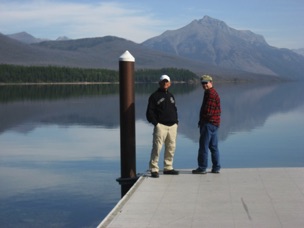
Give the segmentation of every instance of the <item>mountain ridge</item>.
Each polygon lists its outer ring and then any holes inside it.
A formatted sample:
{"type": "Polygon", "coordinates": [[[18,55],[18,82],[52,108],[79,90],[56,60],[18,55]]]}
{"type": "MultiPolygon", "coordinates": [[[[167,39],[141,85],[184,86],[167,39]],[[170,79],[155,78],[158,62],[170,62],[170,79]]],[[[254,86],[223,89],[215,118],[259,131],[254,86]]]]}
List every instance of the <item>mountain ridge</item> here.
{"type": "Polygon", "coordinates": [[[9,37],[18,41],[20,41],[24,43],[29,44],[38,43],[43,41],[47,41],[48,39],[37,38],[28,33],[24,31],[22,32],[6,35],[9,37]]]}
{"type": "Polygon", "coordinates": [[[117,69],[117,59],[125,50],[129,50],[136,60],[136,68],[164,68],[171,67],[188,69],[198,74],[206,73],[215,74],[223,78],[229,78],[244,77],[245,79],[258,77],[260,78],[267,77],[298,80],[303,78],[304,64],[304,57],[288,49],[281,49],[268,45],[263,36],[254,33],[248,30],[237,30],[228,26],[225,22],[212,18],[208,16],[204,16],[201,20],[194,20],[184,27],[174,30],[168,30],[158,36],[149,39],[139,44],[123,38],[111,36],[77,39],[66,39],[54,41],[47,40],[30,44],[22,43],[7,36],[0,34],[0,58],[0,63],[4,64],[37,65],[53,65],[74,67],[95,68],[102,68],[117,69]]]}
{"type": "Polygon", "coordinates": [[[174,30],[169,30],[158,36],[148,39],[141,44],[154,50],[162,51],[168,53],[192,59],[200,59],[200,61],[220,67],[229,68],[257,73],[281,76],[287,74],[292,78],[300,78],[304,68],[298,66],[304,64],[304,58],[300,57],[290,50],[276,48],[268,45],[263,36],[255,34],[248,30],[237,30],[229,27],[222,21],[212,18],[206,15],[202,19],[193,21],[184,27],[174,30]],[[281,66],[287,65],[285,71],[281,66]],[[286,59],[293,60],[287,63],[286,59]]]}

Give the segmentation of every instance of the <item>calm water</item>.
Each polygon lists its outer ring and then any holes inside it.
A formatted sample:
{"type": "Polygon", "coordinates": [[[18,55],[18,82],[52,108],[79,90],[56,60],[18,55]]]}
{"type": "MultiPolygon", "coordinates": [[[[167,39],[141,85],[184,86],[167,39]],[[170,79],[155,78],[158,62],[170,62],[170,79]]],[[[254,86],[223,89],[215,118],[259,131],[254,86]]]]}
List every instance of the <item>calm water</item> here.
{"type": "MultiPolygon", "coordinates": [[[[120,199],[120,187],[116,180],[120,175],[120,141],[119,118],[119,98],[117,85],[91,86],[26,86],[0,87],[0,227],[96,227],[120,199]]],[[[256,85],[248,84],[235,85],[229,84],[215,86],[220,94],[222,103],[222,125],[219,131],[221,160],[223,168],[269,167],[304,167],[304,142],[303,138],[304,122],[304,95],[303,84],[292,83],[270,84],[261,83],[256,85]]],[[[174,165],[176,169],[195,169],[199,135],[197,126],[198,114],[204,91],[199,87],[173,85],[172,90],[176,98],[180,122],[176,153],[174,165]]],[[[156,85],[145,86],[141,85],[136,91],[136,145],[137,173],[143,173],[147,171],[152,139],[152,126],[144,119],[148,96],[156,89],[156,85]]]]}

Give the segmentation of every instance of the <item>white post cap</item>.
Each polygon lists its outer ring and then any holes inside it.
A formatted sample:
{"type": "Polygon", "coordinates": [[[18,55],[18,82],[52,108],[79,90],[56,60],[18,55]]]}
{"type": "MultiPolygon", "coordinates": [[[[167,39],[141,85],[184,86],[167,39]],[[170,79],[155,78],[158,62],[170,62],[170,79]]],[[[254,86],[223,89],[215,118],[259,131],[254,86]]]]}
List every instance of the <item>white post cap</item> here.
{"type": "Polygon", "coordinates": [[[119,57],[119,61],[124,61],[135,62],[135,58],[131,55],[129,51],[128,50],[126,51],[119,57]]]}

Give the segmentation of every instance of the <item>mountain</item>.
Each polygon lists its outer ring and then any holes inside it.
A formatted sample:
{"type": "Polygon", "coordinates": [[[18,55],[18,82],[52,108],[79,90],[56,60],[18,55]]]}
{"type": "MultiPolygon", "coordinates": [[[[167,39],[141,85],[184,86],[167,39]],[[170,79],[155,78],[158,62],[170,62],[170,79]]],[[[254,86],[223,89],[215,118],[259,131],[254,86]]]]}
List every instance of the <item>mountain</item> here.
{"type": "MultiPolygon", "coordinates": [[[[140,44],[122,38],[111,36],[70,40],[64,37],[54,41],[43,41],[32,43],[21,42],[8,36],[0,34],[0,64],[34,65],[41,66],[51,65],[73,67],[118,69],[118,57],[127,50],[135,57],[135,69],[156,68],[166,68],[171,67],[188,69],[199,75],[206,73],[211,74],[224,80],[239,79],[249,80],[254,79],[264,80],[291,79],[303,79],[304,65],[304,57],[288,49],[281,49],[270,46],[261,35],[256,35],[250,31],[238,30],[229,27],[223,22],[206,16],[202,19],[194,21],[182,28],[165,32],[159,36],[147,40],[140,44]]],[[[30,38],[31,34],[19,33],[19,41],[22,36],[30,38]]]]}
{"type": "Polygon", "coordinates": [[[177,68],[181,68],[188,69],[199,75],[206,73],[213,74],[219,80],[254,80],[258,77],[264,80],[276,80],[279,78],[269,75],[263,75],[237,70],[218,67],[193,60],[166,53],[153,50],[131,41],[116,37],[109,36],[98,38],[89,38],[73,40],[57,41],[48,41],[32,44],[26,44],[10,38],[0,33],[0,64],[24,65],[27,66],[47,66],[51,65],[56,66],[61,66],[85,68],[101,68],[118,70],[118,59],[127,49],[135,58],[135,65],[136,69],[143,69],[177,68]]]}
{"type": "Polygon", "coordinates": [[[193,21],[189,24],[179,29],[167,31],[160,35],[149,39],[143,42],[142,45],[149,48],[187,58],[221,67],[240,70],[257,73],[274,75],[296,79],[303,78],[304,64],[304,58],[287,49],[281,49],[268,45],[263,37],[247,30],[237,30],[229,27],[222,21],[206,16],[202,19],[193,21]]]}
{"type": "Polygon", "coordinates": [[[58,41],[67,40],[71,40],[67,37],[65,36],[61,36],[56,39],[58,41]]]}
{"type": "Polygon", "coordinates": [[[294,51],[296,53],[304,56],[304,48],[299,48],[301,49],[292,49],[292,51],[294,51]]]}
{"type": "Polygon", "coordinates": [[[41,42],[47,40],[47,39],[36,38],[33,36],[25,32],[19,32],[21,33],[17,33],[8,35],[7,36],[18,41],[28,44],[36,43],[41,42]]]}
{"type": "MultiPolygon", "coordinates": [[[[112,36],[108,36],[99,38],[89,38],[73,40],[48,41],[32,44],[26,44],[10,38],[4,35],[0,34],[0,64],[27,65],[45,66],[49,65],[88,68],[104,68],[117,70],[119,58],[127,49],[135,57],[136,63],[135,67],[138,69],[149,68],[151,69],[172,67],[179,68],[190,69],[200,74],[205,70],[210,72],[221,73],[220,69],[214,67],[207,64],[202,64],[191,60],[160,52],[151,50],[131,41],[125,39],[112,36]]],[[[255,75],[248,75],[249,77],[253,77],[255,75]]],[[[235,75],[233,72],[231,75],[235,75]]]]}
{"type": "MultiPolygon", "coordinates": [[[[49,39],[45,39],[37,38],[31,35],[26,32],[22,32],[13,34],[6,35],[9,37],[18,41],[23,42],[21,43],[32,44],[37,43],[45,41],[49,41],[49,39]]],[[[55,40],[59,41],[66,40],[71,40],[68,37],[64,36],[60,36],[55,40]]]]}
{"type": "Polygon", "coordinates": [[[3,64],[24,65],[27,66],[31,65],[44,66],[50,65],[67,66],[76,66],[74,65],[81,61],[79,60],[81,57],[80,53],[73,55],[70,53],[63,51],[49,50],[51,49],[43,48],[39,47],[32,44],[27,44],[23,43],[4,35],[0,34],[0,63],[3,64]]]}

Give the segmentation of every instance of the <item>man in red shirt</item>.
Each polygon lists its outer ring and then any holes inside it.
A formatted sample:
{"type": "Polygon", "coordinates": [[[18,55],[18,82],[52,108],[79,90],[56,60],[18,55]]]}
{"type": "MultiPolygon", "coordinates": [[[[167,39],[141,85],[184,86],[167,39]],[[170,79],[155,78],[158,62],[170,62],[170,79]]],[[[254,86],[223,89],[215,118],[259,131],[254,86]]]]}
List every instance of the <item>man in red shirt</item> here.
{"type": "Polygon", "coordinates": [[[201,78],[201,83],[204,90],[204,97],[200,112],[199,122],[200,134],[198,156],[197,160],[198,162],[198,168],[192,171],[193,174],[206,174],[208,165],[208,149],[211,153],[212,166],[211,173],[219,173],[221,168],[220,163],[219,157],[218,140],[217,134],[220,123],[221,107],[220,102],[220,98],[217,92],[213,87],[212,77],[208,75],[203,75],[201,78]]]}

